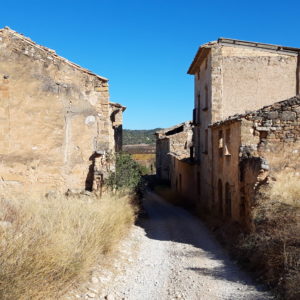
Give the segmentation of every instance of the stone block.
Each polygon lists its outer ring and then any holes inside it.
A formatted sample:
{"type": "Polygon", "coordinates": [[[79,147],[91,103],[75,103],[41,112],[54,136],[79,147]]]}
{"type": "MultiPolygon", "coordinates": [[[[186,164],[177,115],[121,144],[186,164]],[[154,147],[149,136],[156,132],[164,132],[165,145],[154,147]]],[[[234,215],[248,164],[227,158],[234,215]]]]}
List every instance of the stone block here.
{"type": "Polygon", "coordinates": [[[268,119],[274,120],[272,119],[277,119],[279,115],[277,111],[272,111],[267,114],[268,119]]]}
{"type": "Polygon", "coordinates": [[[300,106],[295,106],[297,107],[293,107],[292,110],[298,114],[300,114],[300,106]]]}
{"type": "Polygon", "coordinates": [[[281,115],[281,119],[285,121],[292,121],[296,119],[297,115],[295,112],[289,111],[283,111],[281,115]]]}

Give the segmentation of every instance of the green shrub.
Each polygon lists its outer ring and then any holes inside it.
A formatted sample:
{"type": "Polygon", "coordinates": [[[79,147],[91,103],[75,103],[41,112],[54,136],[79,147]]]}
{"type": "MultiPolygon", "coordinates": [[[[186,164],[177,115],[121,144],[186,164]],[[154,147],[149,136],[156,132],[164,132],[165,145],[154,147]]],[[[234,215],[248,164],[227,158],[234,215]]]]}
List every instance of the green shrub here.
{"type": "Polygon", "coordinates": [[[129,189],[133,191],[137,191],[143,184],[142,176],[145,175],[145,170],[142,166],[132,159],[131,155],[127,153],[118,153],[116,156],[116,167],[115,172],[112,172],[106,181],[106,184],[112,189],[129,189]]]}

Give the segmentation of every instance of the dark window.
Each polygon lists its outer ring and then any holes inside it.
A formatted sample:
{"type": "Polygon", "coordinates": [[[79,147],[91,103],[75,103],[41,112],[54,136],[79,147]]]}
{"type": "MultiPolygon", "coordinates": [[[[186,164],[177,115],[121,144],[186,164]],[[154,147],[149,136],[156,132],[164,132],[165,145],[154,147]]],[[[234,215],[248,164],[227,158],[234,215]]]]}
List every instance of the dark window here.
{"type": "Polygon", "coordinates": [[[194,160],[194,147],[190,147],[190,159],[193,160],[194,160]]]}
{"type": "Polygon", "coordinates": [[[221,215],[223,215],[223,188],[221,179],[219,179],[218,182],[218,197],[219,213],[221,215]]]}
{"type": "Polygon", "coordinates": [[[179,175],[179,190],[181,193],[182,189],[182,177],[180,173],[179,175]]]}
{"type": "Polygon", "coordinates": [[[193,111],[193,123],[196,124],[197,123],[197,119],[195,118],[197,118],[196,115],[197,108],[194,108],[193,111]]]}
{"type": "Polygon", "coordinates": [[[200,172],[197,172],[197,194],[200,195],[200,172]]]}
{"type": "Polygon", "coordinates": [[[201,101],[200,92],[197,97],[197,112],[198,110],[197,118],[197,122],[199,125],[200,121],[200,109],[201,101]]]}
{"type": "Polygon", "coordinates": [[[208,88],[206,84],[205,86],[205,100],[203,110],[208,110],[208,88]]]}
{"type": "Polygon", "coordinates": [[[245,197],[243,196],[241,196],[240,201],[240,217],[244,217],[246,214],[245,209],[246,211],[245,204],[245,197]]]}
{"type": "Polygon", "coordinates": [[[226,208],[225,206],[226,211],[226,215],[227,217],[231,217],[231,189],[229,183],[227,182],[225,186],[225,200],[226,208]]]}
{"type": "Polygon", "coordinates": [[[204,148],[204,153],[206,153],[207,155],[208,151],[208,129],[205,129],[205,133],[204,148]]]}

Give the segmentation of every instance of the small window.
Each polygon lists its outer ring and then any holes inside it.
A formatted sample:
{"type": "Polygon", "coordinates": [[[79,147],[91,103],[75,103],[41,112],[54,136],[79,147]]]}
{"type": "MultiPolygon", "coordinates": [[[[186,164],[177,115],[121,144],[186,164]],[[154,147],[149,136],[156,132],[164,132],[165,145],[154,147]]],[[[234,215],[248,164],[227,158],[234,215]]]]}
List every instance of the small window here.
{"type": "Polygon", "coordinates": [[[226,208],[225,206],[226,211],[226,215],[227,217],[231,217],[232,213],[231,212],[231,189],[229,183],[227,182],[225,186],[225,202],[226,208]]]}
{"type": "Polygon", "coordinates": [[[197,80],[200,80],[200,70],[197,74],[197,80]]]}
{"type": "Polygon", "coordinates": [[[179,190],[181,193],[182,189],[182,176],[183,175],[179,174],[179,190]]]}
{"type": "Polygon", "coordinates": [[[193,110],[193,123],[196,124],[197,123],[196,114],[197,109],[195,107],[193,110]]]}
{"type": "Polygon", "coordinates": [[[204,153],[207,154],[208,152],[208,129],[205,129],[205,133],[204,148],[204,153]]]}
{"type": "Polygon", "coordinates": [[[221,179],[219,179],[218,182],[218,199],[219,213],[222,217],[223,214],[223,188],[221,179]]]}
{"type": "Polygon", "coordinates": [[[197,195],[200,195],[200,172],[197,172],[197,195]]]}
{"type": "Polygon", "coordinates": [[[197,140],[196,144],[197,148],[197,160],[201,161],[200,160],[201,155],[200,142],[200,130],[195,131],[197,132],[197,140]]]}
{"type": "Polygon", "coordinates": [[[197,118],[197,122],[199,125],[200,121],[200,107],[201,103],[200,92],[197,97],[197,112],[198,110],[197,118]]]}
{"type": "Polygon", "coordinates": [[[190,158],[192,162],[194,159],[194,147],[192,147],[194,146],[190,147],[190,158]]]}
{"type": "Polygon", "coordinates": [[[241,196],[240,201],[240,217],[245,217],[246,213],[245,201],[245,197],[243,196],[241,196]]]}
{"type": "Polygon", "coordinates": [[[203,109],[204,111],[208,110],[208,88],[206,84],[205,89],[205,100],[203,109]]]}

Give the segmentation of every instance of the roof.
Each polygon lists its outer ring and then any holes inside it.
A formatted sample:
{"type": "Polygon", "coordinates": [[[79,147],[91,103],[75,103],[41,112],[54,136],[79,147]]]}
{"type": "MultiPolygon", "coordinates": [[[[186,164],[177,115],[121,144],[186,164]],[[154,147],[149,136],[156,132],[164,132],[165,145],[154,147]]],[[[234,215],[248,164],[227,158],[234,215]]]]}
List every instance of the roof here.
{"type": "Polygon", "coordinates": [[[47,55],[52,57],[55,59],[62,61],[76,69],[77,69],[83,72],[96,77],[103,81],[107,82],[109,80],[106,78],[98,75],[89,70],[69,61],[56,53],[55,50],[50,49],[46,47],[40,45],[31,40],[30,38],[26,37],[22,34],[18,33],[15,31],[6,26],[6,27],[0,29],[0,33],[4,32],[8,32],[14,36],[29,44],[31,46],[43,51],[47,52],[47,55]]]}
{"type": "Polygon", "coordinates": [[[209,126],[213,128],[216,127],[230,123],[237,122],[248,117],[257,115],[263,113],[269,109],[272,108],[275,110],[281,109],[286,106],[300,105],[300,95],[298,95],[288,99],[273,103],[273,104],[265,106],[257,110],[247,112],[242,114],[236,114],[225,119],[214,123],[209,126]]]}
{"type": "Polygon", "coordinates": [[[184,130],[184,128],[188,128],[192,126],[192,121],[186,121],[168,128],[160,130],[155,132],[155,136],[156,135],[160,138],[166,138],[171,135],[178,133],[180,132],[178,131],[176,131],[182,127],[184,130]]]}
{"type": "Polygon", "coordinates": [[[292,54],[297,55],[300,53],[300,48],[289,47],[280,45],[271,44],[246,41],[234,39],[224,38],[220,38],[216,41],[210,42],[200,46],[192,63],[189,68],[187,73],[190,74],[194,74],[197,72],[196,69],[200,62],[205,58],[209,51],[209,49],[216,45],[227,45],[243,47],[248,47],[270,51],[274,52],[283,52],[292,54]]]}
{"type": "Polygon", "coordinates": [[[119,108],[123,111],[125,111],[127,107],[124,106],[118,103],[111,102],[108,104],[117,108],[119,108]]]}

